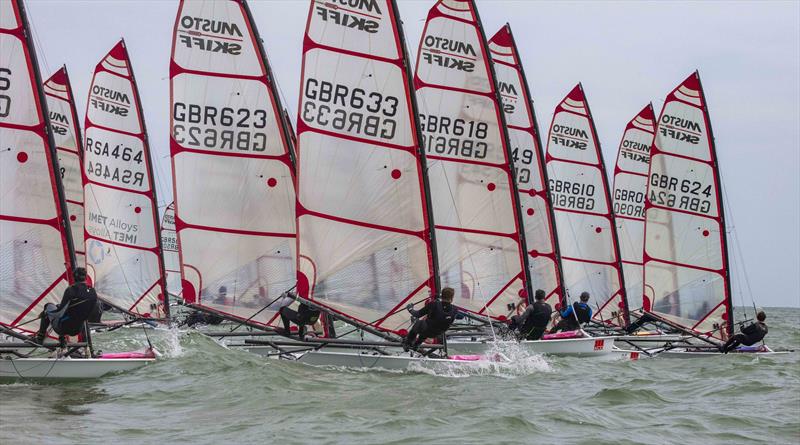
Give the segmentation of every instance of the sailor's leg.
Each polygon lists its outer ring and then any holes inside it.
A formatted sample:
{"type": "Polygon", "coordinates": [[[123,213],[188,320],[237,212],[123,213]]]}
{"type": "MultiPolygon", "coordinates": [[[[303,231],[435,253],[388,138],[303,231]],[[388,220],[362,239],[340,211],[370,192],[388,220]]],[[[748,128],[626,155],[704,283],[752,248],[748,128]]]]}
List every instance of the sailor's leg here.
{"type": "Polygon", "coordinates": [[[545,331],[545,327],[534,327],[527,336],[527,340],[540,340],[545,331]]]}
{"type": "Polygon", "coordinates": [[[736,334],[728,340],[722,349],[722,353],[727,353],[732,350],[738,347],[742,342],[744,335],[742,334],[736,334]]]}

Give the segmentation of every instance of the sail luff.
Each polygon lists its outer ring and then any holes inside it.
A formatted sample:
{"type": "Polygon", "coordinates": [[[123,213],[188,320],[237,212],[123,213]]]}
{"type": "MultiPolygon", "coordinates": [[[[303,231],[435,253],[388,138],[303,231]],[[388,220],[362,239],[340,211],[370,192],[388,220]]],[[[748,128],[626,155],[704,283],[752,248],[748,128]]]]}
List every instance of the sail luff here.
{"type": "MultiPolygon", "coordinates": [[[[557,303],[565,304],[560,257],[549,187],[547,171],[544,167],[545,155],[541,141],[537,117],[531,92],[517,46],[510,25],[506,24],[489,41],[490,49],[494,63],[508,70],[505,82],[505,93],[509,98],[509,103],[504,107],[509,135],[515,134],[519,135],[516,141],[518,145],[513,151],[522,153],[512,157],[516,163],[519,158],[519,165],[515,166],[520,206],[523,207],[523,198],[531,201],[531,207],[526,212],[528,218],[523,218],[523,225],[526,235],[530,232],[533,236],[526,236],[526,249],[529,263],[549,260],[550,263],[535,267],[529,264],[528,270],[536,270],[538,280],[530,279],[531,287],[542,288],[546,293],[546,301],[551,302],[554,296],[557,303]],[[525,111],[524,122],[514,116],[521,103],[525,111]],[[541,201],[537,206],[544,207],[544,212],[536,212],[537,198],[541,201]],[[519,98],[515,97],[517,82],[521,90],[519,98]],[[530,161],[525,161],[525,152],[530,152],[530,161]],[[527,137],[532,146],[528,148],[525,140],[519,140],[527,137]],[[519,185],[523,183],[530,183],[526,188],[519,185]]],[[[498,76],[499,83],[502,76],[498,76]]]]}
{"type": "Polygon", "coordinates": [[[644,285],[653,290],[653,304],[645,304],[645,310],[687,330],[720,340],[732,332],[733,322],[731,290],[722,197],[717,156],[707,106],[698,73],[694,72],[668,94],[660,115],[652,148],[645,209],[644,285]]]}
{"type": "MultiPolygon", "coordinates": [[[[54,140],[48,125],[48,110],[29,25],[22,2],[3,0],[0,5],[0,58],[4,67],[0,72],[0,135],[9,146],[0,168],[0,182],[5,193],[0,203],[0,251],[4,260],[0,273],[0,324],[10,327],[21,326],[36,319],[44,303],[58,302],[64,290],[71,281],[74,264],[74,253],[61,183],[54,140]]],[[[29,331],[35,327],[18,328],[29,331]]]]}

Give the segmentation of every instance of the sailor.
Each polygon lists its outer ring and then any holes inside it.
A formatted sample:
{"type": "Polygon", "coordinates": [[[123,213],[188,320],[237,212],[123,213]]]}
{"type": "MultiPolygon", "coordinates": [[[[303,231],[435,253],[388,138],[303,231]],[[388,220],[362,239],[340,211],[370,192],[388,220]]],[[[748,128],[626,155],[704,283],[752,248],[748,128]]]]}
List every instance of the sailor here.
{"type": "Polygon", "coordinates": [[[550,317],[553,311],[550,305],[545,302],[546,295],[544,290],[540,289],[535,292],[535,301],[527,307],[523,314],[512,316],[509,325],[509,329],[518,331],[519,338],[529,340],[539,340],[543,335],[550,320],[550,317]]]}
{"type": "Polygon", "coordinates": [[[414,310],[413,304],[409,304],[405,307],[417,320],[403,340],[403,350],[408,352],[409,348],[415,349],[420,345],[428,338],[433,338],[442,335],[451,325],[456,318],[458,310],[452,303],[454,295],[454,290],[448,287],[441,290],[441,299],[435,299],[427,304],[420,311],[414,310]],[[426,319],[419,319],[425,315],[426,319]]]}
{"type": "Polygon", "coordinates": [[[75,268],[73,275],[75,283],[66,289],[59,304],[47,303],[44,307],[44,311],[40,314],[41,322],[39,330],[35,335],[35,342],[42,344],[47,331],[50,325],[59,336],[59,347],[66,348],[66,336],[75,336],[84,332],[85,323],[92,312],[96,310],[98,301],[95,289],[86,284],[87,273],[85,268],[75,268]]]}
{"type": "Polygon", "coordinates": [[[762,340],[768,334],[768,328],[765,322],[766,316],[765,312],[759,311],[756,316],[757,321],[740,329],[741,332],[733,336],[726,342],[724,346],[720,347],[720,351],[726,354],[741,345],[750,346],[762,340]]]}
{"type": "Polygon", "coordinates": [[[214,304],[223,305],[228,305],[229,303],[227,297],[227,289],[224,285],[219,288],[218,292],[218,296],[213,300],[214,304]]]}
{"type": "Polygon", "coordinates": [[[589,292],[583,292],[580,296],[580,302],[575,302],[564,310],[560,311],[560,315],[561,319],[555,327],[549,333],[555,333],[561,331],[570,331],[580,329],[581,325],[590,322],[592,315],[592,309],[587,303],[590,297],[589,292]]]}
{"type": "Polygon", "coordinates": [[[279,313],[283,326],[283,335],[290,335],[290,322],[294,322],[298,327],[298,336],[302,339],[305,335],[306,325],[313,325],[318,322],[320,315],[320,311],[308,305],[304,302],[300,302],[297,311],[293,310],[287,305],[280,308],[279,313]]]}
{"type": "Polygon", "coordinates": [[[182,324],[192,327],[197,324],[216,325],[220,324],[225,320],[220,316],[215,314],[199,311],[194,311],[188,315],[182,324]]]}

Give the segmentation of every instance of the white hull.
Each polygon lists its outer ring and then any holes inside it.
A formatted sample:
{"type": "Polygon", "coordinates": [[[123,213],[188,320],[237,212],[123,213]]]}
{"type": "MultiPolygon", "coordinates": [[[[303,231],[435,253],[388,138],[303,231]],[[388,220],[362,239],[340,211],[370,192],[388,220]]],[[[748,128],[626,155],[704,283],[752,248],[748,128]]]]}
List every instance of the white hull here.
{"type": "Polygon", "coordinates": [[[729,356],[736,357],[750,357],[773,356],[789,354],[790,351],[774,351],[752,352],[737,352],[733,351],[726,354],[714,351],[699,351],[682,348],[665,351],[658,354],[659,357],[685,359],[698,358],[721,357],[729,356]]]}
{"type": "MultiPolygon", "coordinates": [[[[365,369],[376,369],[405,371],[409,370],[447,368],[454,366],[477,367],[483,366],[489,362],[497,362],[497,359],[487,359],[474,361],[420,357],[413,357],[409,355],[386,355],[378,354],[372,351],[335,352],[319,350],[298,354],[295,360],[301,363],[316,366],[326,366],[365,369]]],[[[269,355],[274,354],[275,350],[267,346],[253,346],[245,349],[253,353],[261,355],[269,355]]]]}
{"type": "MultiPolygon", "coordinates": [[[[615,337],[609,336],[605,337],[595,337],[526,341],[517,342],[509,341],[499,341],[497,345],[502,347],[503,343],[511,345],[517,344],[528,352],[559,356],[572,356],[587,357],[608,356],[614,352],[615,337]]],[[[448,351],[452,353],[465,354],[485,354],[493,349],[495,343],[489,340],[481,341],[448,340],[448,351]]]]}
{"type": "Polygon", "coordinates": [[[0,378],[27,378],[50,379],[77,379],[98,378],[110,373],[130,371],[155,361],[154,358],[114,359],[93,358],[89,359],[83,358],[16,358],[8,359],[0,359],[0,378]]]}
{"type": "Polygon", "coordinates": [[[669,343],[682,341],[688,338],[692,338],[679,334],[659,334],[657,335],[624,335],[616,336],[616,346],[631,349],[637,347],[644,349],[664,348],[669,343]]]}

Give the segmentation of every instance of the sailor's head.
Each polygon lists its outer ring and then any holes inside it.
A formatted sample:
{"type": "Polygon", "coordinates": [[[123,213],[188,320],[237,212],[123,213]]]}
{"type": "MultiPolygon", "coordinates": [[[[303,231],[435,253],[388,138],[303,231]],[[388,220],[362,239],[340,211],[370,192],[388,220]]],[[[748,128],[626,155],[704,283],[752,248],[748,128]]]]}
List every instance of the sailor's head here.
{"type": "Polygon", "coordinates": [[[766,318],[766,315],[764,311],[759,311],[756,316],[757,320],[761,322],[764,322],[766,318]]]}
{"type": "Polygon", "coordinates": [[[545,291],[541,289],[537,289],[535,293],[535,300],[537,301],[541,301],[545,299],[546,295],[545,291]]]}
{"type": "Polygon", "coordinates": [[[587,302],[590,298],[590,294],[587,292],[583,292],[580,294],[580,298],[581,302],[587,302]]]}
{"type": "Polygon", "coordinates": [[[77,282],[85,282],[87,277],[87,273],[86,269],[82,267],[79,267],[74,269],[73,273],[73,277],[76,283],[77,282]]]}
{"type": "Polygon", "coordinates": [[[218,293],[221,295],[225,295],[227,294],[227,290],[226,286],[222,285],[224,286],[220,286],[218,293]]]}
{"type": "Polygon", "coordinates": [[[442,289],[441,294],[441,300],[444,302],[448,303],[452,303],[454,295],[454,289],[449,287],[447,287],[442,289]]]}

